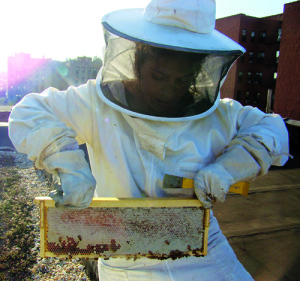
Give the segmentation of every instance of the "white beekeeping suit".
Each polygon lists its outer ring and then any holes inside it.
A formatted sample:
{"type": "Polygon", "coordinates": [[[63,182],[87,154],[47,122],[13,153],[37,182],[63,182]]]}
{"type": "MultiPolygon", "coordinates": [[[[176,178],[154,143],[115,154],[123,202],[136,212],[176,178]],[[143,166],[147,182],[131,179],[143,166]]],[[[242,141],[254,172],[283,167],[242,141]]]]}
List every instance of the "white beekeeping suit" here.
{"type": "MultiPolygon", "coordinates": [[[[245,51],[242,47],[214,29],[215,21],[215,2],[211,0],[190,0],[180,1],[154,0],[144,9],[132,9],[116,11],[105,16],[102,21],[106,46],[103,66],[96,80],[90,80],[87,84],[61,91],[51,88],[40,94],[29,94],[13,108],[9,122],[9,133],[15,147],[34,161],[37,167],[58,175],[61,179],[61,187],[51,194],[58,207],[62,205],[70,207],[83,208],[88,206],[95,190],[95,196],[108,197],[161,197],[170,196],[164,189],[162,183],[165,174],[195,179],[194,191],[205,207],[212,208],[212,197],[222,202],[232,183],[244,180],[253,180],[258,176],[266,174],[271,165],[282,165],[287,161],[288,149],[288,134],[280,116],[264,113],[253,107],[244,107],[234,100],[226,99],[221,100],[219,90],[232,64],[245,51]],[[86,143],[91,165],[91,173],[82,153],[78,149],[78,144],[86,143]],[[188,83],[185,96],[176,95],[176,89],[184,89],[188,83]]],[[[193,257],[163,261],[141,258],[135,261],[118,258],[107,260],[99,259],[99,276],[101,280],[253,280],[237,259],[226,239],[222,234],[216,220],[212,214],[208,245],[208,256],[199,258],[193,257]]]]}

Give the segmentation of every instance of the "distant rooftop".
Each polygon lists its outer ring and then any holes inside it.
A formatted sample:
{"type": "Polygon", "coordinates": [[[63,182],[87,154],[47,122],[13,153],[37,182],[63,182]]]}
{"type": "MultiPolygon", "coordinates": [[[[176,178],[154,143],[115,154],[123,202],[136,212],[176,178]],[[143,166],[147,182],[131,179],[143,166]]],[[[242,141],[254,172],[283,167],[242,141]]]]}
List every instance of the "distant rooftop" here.
{"type": "Polygon", "coordinates": [[[0,105],[0,112],[10,112],[13,106],[4,105],[0,105]]]}

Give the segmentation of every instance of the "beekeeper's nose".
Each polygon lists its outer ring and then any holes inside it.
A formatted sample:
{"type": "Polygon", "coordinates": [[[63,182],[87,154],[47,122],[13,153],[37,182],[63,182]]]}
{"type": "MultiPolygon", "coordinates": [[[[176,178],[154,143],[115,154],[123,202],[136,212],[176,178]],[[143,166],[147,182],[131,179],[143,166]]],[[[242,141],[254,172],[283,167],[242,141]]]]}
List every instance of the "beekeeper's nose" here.
{"type": "Polygon", "coordinates": [[[188,87],[179,82],[175,79],[174,80],[170,80],[166,83],[164,85],[163,89],[161,93],[163,99],[168,101],[173,99],[179,96],[181,96],[182,93],[188,91],[188,87]]]}

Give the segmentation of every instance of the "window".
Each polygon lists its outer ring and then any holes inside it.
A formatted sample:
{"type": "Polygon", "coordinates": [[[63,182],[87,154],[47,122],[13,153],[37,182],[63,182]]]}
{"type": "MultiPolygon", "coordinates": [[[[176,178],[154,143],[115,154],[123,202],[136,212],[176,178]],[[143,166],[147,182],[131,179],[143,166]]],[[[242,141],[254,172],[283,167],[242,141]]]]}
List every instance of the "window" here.
{"type": "Polygon", "coordinates": [[[85,67],[82,67],[81,69],[83,74],[84,72],[85,74],[85,67]]]}
{"type": "Polygon", "coordinates": [[[274,72],[274,77],[273,75],[274,79],[275,81],[277,78],[277,74],[278,76],[277,72],[274,72]]]}
{"type": "Polygon", "coordinates": [[[253,72],[248,72],[247,79],[247,83],[251,83],[252,73],[253,72]]]}
{"type": "Polygon", "coordinates": [[[244,29],[242,31],[242,42],[246,42],[247,31],[248,30],[244,29]]]}
{"type": "Polygon", "coordinates": [[[250,103],[250,93],[248,92],[246,92],[245,98],[245,102],[248,103],[250,103]]]}
{"type": "Polygon", "coordinates": [[[280,51],[276,51],[276,63],[278,64],[280,53],[280,51]]]}
{"type": "Polygon", "coordinates": [[[257,57],[257,63],[264,63],[264,58],[265,56],[264,52],[258,52],[257,57]]]}
{"type": "Polygon", "coordinates": [[[260,104],[260,99],[261,95],[260,92],[255,92],[254,94],[253,103],[256,104],[260,104]]]}
{"type": "Polygon", "coordinates": [[[238,76],[238,82],[241,83],[243,82],[243,71],[241,71],[243,70],[239,71],[238,76]]]}
{"type": "Polygon", "coordinates": [[[251,41],[252,43],[255,42],[255,38],[256,32],[255,31],[251,31],[251,41]]]}
{"type": "Polygon", "coordinates": [[[240,62],[243,63],[244,63],[245,55],[246,54],[244,54],[240,56],[240,62]]]}
{"type": "Polygon", "coordinates": [[[253,63],[253,60],[254,54],[255,53],[251,52],[249,54],[249,63],[253,63]]]}
{"type": "Polygon", "coordinates": [[[260,43],[264,43],[266,40],[266,31],[260,31],[259,33],[258,40],[260,43]]]}
{"type": "Polygon", "coordinates": [[[97,69],[94,68],[93,71],[93,78],[96,78],[97,77],[97,73],[98,73],[97,69]]]}
{"type": "Polygon", "coordinates": [[[263,73],[261,72],[257,72],[255,73],[254,82],[256,84],[261,84],[262,80],[262,77],[263,73]]]}
{"type": "Polygon", "coordinates": [[[281,39],[282,31],[281,27],[279,30],[278,28],[278,36],[277,41],[280,41],[281,39]]]}

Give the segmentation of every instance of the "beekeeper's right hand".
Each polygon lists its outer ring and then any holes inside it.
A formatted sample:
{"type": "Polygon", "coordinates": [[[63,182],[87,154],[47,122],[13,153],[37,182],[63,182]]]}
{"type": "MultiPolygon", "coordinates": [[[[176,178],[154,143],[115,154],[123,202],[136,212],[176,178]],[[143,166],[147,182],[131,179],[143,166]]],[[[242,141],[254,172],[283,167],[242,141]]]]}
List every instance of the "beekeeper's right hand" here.
{"type": "Polygon", "coordinates": [[[54,174],[57,180],[54,184],[56,188],[56,190],[51,191],[49,195],[56,203],[56,207],[85,208],[89,206],[92,200],[96,186],[96,182],[84,157],[84,152],[79,149],[75,150],[70,150],[61,152],[57,152],[43,160],[43,165],[47,172],[54,174]]]}

